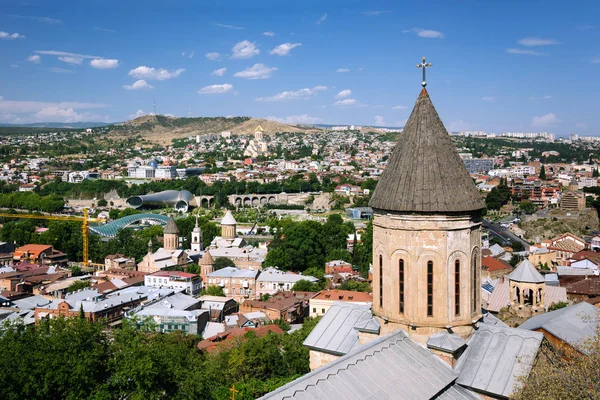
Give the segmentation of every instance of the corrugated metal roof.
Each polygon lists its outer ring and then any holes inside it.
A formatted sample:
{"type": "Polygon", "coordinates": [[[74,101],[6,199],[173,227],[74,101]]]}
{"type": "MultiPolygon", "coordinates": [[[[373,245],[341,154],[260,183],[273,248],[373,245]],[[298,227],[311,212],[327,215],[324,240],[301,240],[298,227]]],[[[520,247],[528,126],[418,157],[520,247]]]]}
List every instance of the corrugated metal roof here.
{"type": "Polygon", "coordinates": [[[596,335],[597,329],[599,324],[598,319],[598,308],[586,302],[582,302],[577,304],[557,310],[535,316],[529,319],[519,326],[520,329],[533,330],[541,328],[575,348],[579,347],[588,339],[596,335]]]}
{"type": "MultiPolygon", "coordinates": [[[[493,312],[499,312],[501,309],[510,305],[509,280],[504,280],[506,281],[497,284],[492,294],[490,295],[487,306],[484,308],[488,311],[493,312]]],[[[562,287],[546,285],[544,298],[546,307],[559,302],[568,300],[567,295],[566,288],[562,287]]]]}
{"type": "Polygon", "coordinates": [[[456,363],[455,370],[459,375],[456,383],[479,392],[495,396],[506,397],[510,396],[517,386],[519,377],[528,375],[530,371],[543,338],[543,334],[525,330],[480,324],[478,329],[469,340],[467,349],[456,363]]]}
{"type": "Polygon", "coordinates": [[[358,399],[369,399],[373,400],[384,399],[401,399],[414,400],[435,398],[449,391],[445,399],[465,399],[467,392],[459,388],[451,388],[457,376],[447,364],[426,349],[412,341],[404,331],[400,330],[363,345],[351,353],[304,376],[266,395],[260,399],[319,399],[323,400],[358,399]]]}
{"type": "Polygon", "coordinates": [[[357,326],[360,327],[374,318],[369,306],[343,302],[335,302],[315,327],[306,339],[303,344],[309,348],[336,355],[345,355],[354,349],[359,346],[359,340],[357,326]]]}
{"type": "Polygon", "coordinates": [[[529,260],[525,259],[518,264],[516,268],[509,276],[509,280],[520,282],[533,283],[541,283],[546,282],[544,278],[537,270],[529,260]]]}

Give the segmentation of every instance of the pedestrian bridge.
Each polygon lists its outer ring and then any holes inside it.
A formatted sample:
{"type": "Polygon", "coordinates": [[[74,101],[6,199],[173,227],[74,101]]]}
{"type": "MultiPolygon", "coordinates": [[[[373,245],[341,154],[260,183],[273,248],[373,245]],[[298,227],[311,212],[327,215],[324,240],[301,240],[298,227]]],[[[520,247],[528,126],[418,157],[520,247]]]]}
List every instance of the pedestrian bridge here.
{"type": "Polygon", "coordinates": [[[115,220],[103,225],[89,226],[90,231],[104,237],[114,238],[120,230],[128,227],[134,224],[146,222],[151,222],[165,226],[169,220],[168,216],[157,214],[144,213],[142,214],[134,214],[115,220]]]}

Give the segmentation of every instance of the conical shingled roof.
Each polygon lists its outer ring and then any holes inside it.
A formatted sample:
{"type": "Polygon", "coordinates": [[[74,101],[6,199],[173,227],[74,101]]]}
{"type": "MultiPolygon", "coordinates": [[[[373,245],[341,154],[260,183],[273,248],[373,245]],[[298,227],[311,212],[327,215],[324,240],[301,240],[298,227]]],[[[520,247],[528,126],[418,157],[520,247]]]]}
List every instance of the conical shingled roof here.
{"type": "Polygon", "coordinates": [[[390,156],[389,162],[371,198],[369,205],[375,209],[398,212],[447,213],[476,211],[483,209],[485,205],[480,194],[468,173],[451,139],[437,113],[426,90],[422,89],[397,145],[390,156]]]}
{"type": "Polygon", "coordinates": [[[175,222],[175,221],[172,216],[169,216],[169,219],[163,231],[164,234],[179,234],[179,231],[175,222]]]}
{"type": "Polygon", "coordinates": [[[199,264],[202,265],[212,265],[214,264],[214,260],[209,251],[207,250],[199,261],[199,264]]]}
{"type": "Polygon", "coordinates": [[[529,260],[525,259],[517,265],[516,269],[509,275],[509,280],[514,281],[526,283],[544,283],[545,279],[537,270],[529,260]]]}
{"type": "Polygon", "coordinates": [[[236,225],[237,223],[231,212],[231,211],[228,210],[225,215],[221,222],[221,225],[236,225]]]}

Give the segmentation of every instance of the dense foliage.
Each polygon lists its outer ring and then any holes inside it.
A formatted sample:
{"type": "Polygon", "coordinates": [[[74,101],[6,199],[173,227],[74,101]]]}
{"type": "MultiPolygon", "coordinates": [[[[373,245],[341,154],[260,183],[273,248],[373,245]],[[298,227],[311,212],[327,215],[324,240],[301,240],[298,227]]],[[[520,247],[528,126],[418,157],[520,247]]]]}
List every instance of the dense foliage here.
{"type": "Polygon", "coordinates": [[[350,259],[351,255],[346,249],[348,235],[355,231],[352,222],[344,223],[339,214],[331,214],[324,224],[314,221],[295,222],[288,219],[270,221],[271,228],[276,234],[269,246],[269,250],[265,262],[265,266],[274,266],[284,270],[290,270],[300,272],[312,267],[323,268],[325,262],[337,259],[350,259]]]}
{"type": "Polygon", "coordinates": [[[39,194],[32,192],[15,192],[17,193],[4,194],[0,194],[0,208],[10,208],[27,210],[32,211],[39,211],[53,213],[62,210],[65,201],[59,196],[53,195],[40,196],[39,194]]]}
{"type": "Polygon", "coordinates": [[[0,376],[0,398],[7,400],[26,399],[136,399],[140,400],[159,399],[228,399],[231,395],[228,389],[234,384],[239,391],[235,399],[254,399],[309,371],[309,355],[302,343],[317,321],[309,319],[299,331],[282,335],[269,334],[260,339],[251,332],[232,349],[209,355],[198,351],[195,346],[200,338],[179,332],[160,334],[137,330],[134,324],[124,321],[123,329],[107,332],[102,323],[88,321],[82,318],[61,319],[57,318],[32,326],[5,326],[0,339],[0,357],[7,365],[0,376]]]}
{"type": "Polygon", "coordinates": [[[498,210],[504,205],[508,203],[511,197],[511,191],[507,184],[506,180],[501,178],[500,184],[492,189],[487,195],[485,201],[487,209],[492,210],[498,210]]]}
{"type": "MultiPolygon", "coordinates": [[[[30,243],[48,244],[68,255],[70,260],[81,260],[83,242],[81,234],[81,224],[77,222],[63,221],[28,220],[14,220],[10,219],[4,223],[0,232],[0,240],[15,243],[19,246],[30,243]],[[39,234],[35,231],[38,226],[47,226],[48,230],[39,234]]],[[[152,248],[154,252],[161,244],[159,239],[164,232],[161,226],[154,226],[141,230],[123,229],[117,233],[116,237],[108,240],[102,240],[98,235],[89,234],[89,253],[93,262],[103,263],[106,256],[110,254],[124,254],[139,262],[148,253],[148,242],[152,240],[152,248]]],[[[189,249],[191,242],[191,233],[195,224],[195,216],[184,217],[176,220],[180,235],[183,239],[183,249],[189,249]]],[[[215,236],[220,235],[220,229],[205,217],[200,217],[198,221],[203,233],[203,243],[206,248],[215,236]]]]}

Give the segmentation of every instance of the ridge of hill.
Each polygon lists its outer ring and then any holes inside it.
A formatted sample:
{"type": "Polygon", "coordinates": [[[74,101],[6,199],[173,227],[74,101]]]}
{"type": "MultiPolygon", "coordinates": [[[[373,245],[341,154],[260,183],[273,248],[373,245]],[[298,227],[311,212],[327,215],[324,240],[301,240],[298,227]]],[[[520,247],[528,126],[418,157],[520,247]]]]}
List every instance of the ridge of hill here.
{"type": "Polygon", "coordinates": [[[262,128],[265,134],[274,134],[278,132],[305,132],[318,131],[318,128],[306,128],[285,124],[270,120],[247,117],[208,117],[188,118],[157,115],[145,115],[122,123],[109,126],[109,135],[116,139],[131,136],[140,135],[145,139],[151,142],[164,145],[171,144],[172,140],[196,135],[211,134],[229,131],[233,134],[253,134],[259,124],[262,128]]]}

